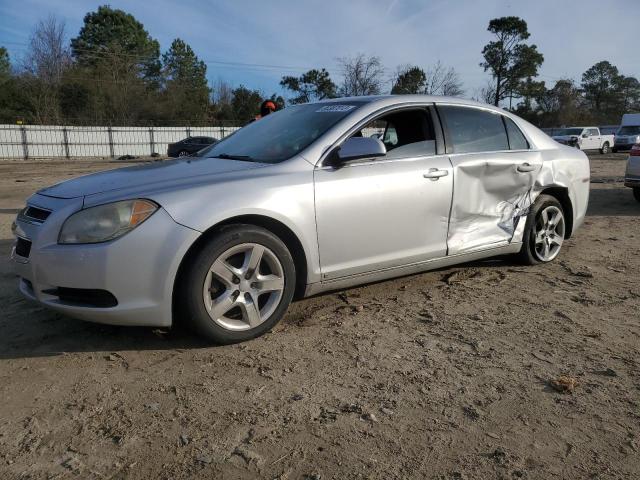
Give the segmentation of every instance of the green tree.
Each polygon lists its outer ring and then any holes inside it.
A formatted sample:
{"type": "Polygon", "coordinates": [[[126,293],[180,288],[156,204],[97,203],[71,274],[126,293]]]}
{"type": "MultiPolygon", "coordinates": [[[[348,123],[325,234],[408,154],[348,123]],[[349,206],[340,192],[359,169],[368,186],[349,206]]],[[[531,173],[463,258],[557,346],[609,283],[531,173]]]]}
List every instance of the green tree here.
{"type": "Polygon", "coordinates": [[[400,67],[393,82],[393,85],[391,90],[391,94],[415,94],[424,93],[427,80],[426,73],[420,68],[416,66],[408,66],[404,67],[400,67]]]}
{"type": "Polygon", "coordinates": [[[514,109],[512,105],[509,105],[509,109],[513,111],[530,122],[535,123],[538,114],[537,101],[540,98],[546,93],[547,89],[544,81],[535,81],[530,77],[519,83],[516,93],[522,100],[514,109]]]}
{"type": "Polygon", "coordinates": [[[313,101],[336,97],[337,87],[330,77],[329,73],[323,68],[319,70],[315,69],[310,70],[299,77],[289,76],[283,76],[280,82],[281,86],[296,94],[295,98],[288,99],[291,104],[307,103],[313,101]]]}
{"type": "Polygon", "coordinates": [[[627,77],[621,74],[616,66],[607,61],[601,61],[589,68],[582,76],[582,87],[587,105],[593,116],[602,122],[617,122],[622,114],[640,110],[640,82],[634,77],[627,77]]]}
{"type": "Polygon", "coordinates": [[[608,61],[601,61],[591,67],[582,74],[582,88],[584,92],[585,98],[592,110],[600,111],[604,107],[609,107],[611,103],[615,100],[616,93],[616,86],[619,84],[620,76],[617,68],[608,61]]]}
{"type": "Polygon", "coordinates": [[[252,120],[259,111],[260,105],[262,102],[262,97],[259,91],[255,90],[250,90],[243,85],[238,86],[240,87],[234,89],[232,93],[233,97],[231,102],[232,110],[234,113],[234,119],[240,126],[245,124],[252,120]]]}
{"type": "Polygon", "coordinates": [[[620,97],[622,113],[627,113],[631,111],[640,111],[640,83],[636,77],[626,77],[621,75],[616,86],[620,97]]]}
{"type": "MultiPolygon", "coordinates": [[[[161,64],[159,58],[159,45],[133,16],[121,10],[113,9],[108,6],[101,6],[94,12],[87,13],[84,18],[84,23],[77,37],[71,40],[71,50],[76,63],[74,70],[74,80],[84,85],[89,93],[85,112],[82,116],[86,121],[116,124],[134,124],[159,120],[161,103],[158,98],[161,81],[161,64]]],[[[67,94],[66,104],[77,106],[75,102],[69,103],[67,94]]]]}
{"type": "Polygon", "coordinates": [[[203,123],[206,118],[210,101],[210,90],[207,83],[206,74],[206,64],[197,57],[190,46],[180,39],[175,39],[168,50],[163,56],[163,76],[165,84],[164,97],[170,115],[175,119],[188,120],[192,123],[203,123]]]}
{"type": "Polygon", "coordinates": [[[114,55],[128,59],[131,64],[137,67],[139,74],[147,80],[157,81],[160,73],[159,48],[159,43],[149,35],[142,24],[130,14],[118,9],[113,9],[109,6],[100,6],[96,12],[90,12],[85,15],[83,25],[77,37],[71,40],[71,47],[74,58],[81,66],[92,66],[111,60],[114,55]]]}
{"type": "Polygon", "coordinates": [[[33,106],[30,98],[23,87],[20,77],[13,75],[9,54],[6,48],[0,46],[0,123],[15,123],[17,120],[30,119],[33,114],[33,106]]]}
{"type": "Polygon", "coordinates": [[[11,75],[11,66],[9,54],[5,47],[0,47],[0,82],[6,81],[11,75]]]}
{"type": "Polygon", "coordinates": [[[526,21],[518,17],[510,16],[493,19],[489,22],[488,31],[494,35],[495,39],[487,44],[482,51],[485,61],[480,64],[486,71],[490,71],[494,82],[493,104],[497,106],[501,101],[517,92],[521,82],[526,78],[537,76],[537,72],[544,59],[543,55],[538,52],[536,45],[528,45],[523,42],[530,37],[526,21]]]}
{"type": "MultiPolygon", "coordinates": [[[[572,79],[562,79],[557,81],[553,87],[549,89],[545,88],[538,90],[535,97],[536,111],[535,118],[527,118],[542,127],[556,127],[592,123],[593,120],[587,108],[585,108],[584,101],[579,88],[572,79]]],[[[520,113],[517,108],[516,113],[520,113]]]]}
{"type": "Polygon", "coordinates": [[[63,82],[59,91],[59,101],[61,112],[67,123],[75,124],[78,123],[85,123],[89,120],[87,116],[90,110],[91,92],[87,85],[72,78],[63,82]]]}

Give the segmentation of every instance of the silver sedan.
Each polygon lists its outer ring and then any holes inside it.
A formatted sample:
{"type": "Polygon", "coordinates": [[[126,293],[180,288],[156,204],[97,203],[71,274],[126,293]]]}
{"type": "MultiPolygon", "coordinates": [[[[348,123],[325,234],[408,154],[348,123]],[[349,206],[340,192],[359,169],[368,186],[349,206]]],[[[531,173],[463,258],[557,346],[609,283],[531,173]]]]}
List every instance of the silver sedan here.
{"type": "Polygon", "coordinates": [[[184,320],[204,336],[221,344],[251,339],[271,329],[285,313],[292,299],[497,255],[514,254],[527,264],[550,262],[559,255],[564,241],[583,223],[589,195],[589,164],[584,152],[558,144],[534,126],[499,108],[460,99],[419,95],[346,98],[289,107],[249,125],[193,157],[104,172],[73,179],[42,190],[31,196],[13,226],[17,240],[12,255],[22,294],[53,309],[78,318],[105,323],[167,327],[184,320]]]}

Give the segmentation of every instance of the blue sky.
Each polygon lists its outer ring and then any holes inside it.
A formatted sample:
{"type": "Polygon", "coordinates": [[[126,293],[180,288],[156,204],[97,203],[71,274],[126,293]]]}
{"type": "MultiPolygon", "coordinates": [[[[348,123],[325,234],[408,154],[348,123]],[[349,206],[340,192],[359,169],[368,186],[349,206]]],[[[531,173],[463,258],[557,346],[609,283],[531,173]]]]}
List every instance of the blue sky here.
{"type": "MultiPolygon", "coordinates": [[[[110,0],[109,4],[133,14],[160,43],[163,52],[177,36],[188,42],[199,57],[207,62],[210,82],[220,78],[235,85],[244,84],[268,94],[281,91],[278,82],[283,74],[298,74],[312,67],[327,67],[337,83],[340,77],[335,58],[360,53],[380,55],[390,77],[399,64],[415,64],[426,68],[439,60],[458,71],[469,97],[486,84],[488,77],[479,66],[482,48],[492,38],[486,30],[489,19],[500,16],[517,15],[528,21],[531,39],[545,56],[540,78],[551,84],[558,78],[570,77],[579,80],[583,71],[598,61],[608,59],[625,74],[640,77],[640,57],[637,53],[640,0],[587,0],[573,1],[551,0],[422,0],[296,0],[174,1],[110,0]]],[[[16,2],[0,0],[0,47],[5,45],[14,61],[24,53],[31,31],[38,20],[52,14],[65,21],[69,38],[78,34],[84,14],[107,2],[88,0],[23,0],[16,2]]]]}

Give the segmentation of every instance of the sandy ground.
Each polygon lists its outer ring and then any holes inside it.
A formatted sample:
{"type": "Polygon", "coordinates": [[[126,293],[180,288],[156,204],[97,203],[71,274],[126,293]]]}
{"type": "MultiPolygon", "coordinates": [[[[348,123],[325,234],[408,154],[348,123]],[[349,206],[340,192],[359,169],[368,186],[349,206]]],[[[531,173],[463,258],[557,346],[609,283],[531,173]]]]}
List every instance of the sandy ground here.
{"type": "Polygon", "coordinates": [[[85,172],[122,165],[99,161],[11,162],[0,166],[0,478],[135,478],[176,478],[389,479],[412,478],[459,479],[635,479],[640,477],[640,275],[640,206],[621,182],[625,155],[592,156],[593,181],[587,223],[567,244],[558,261],[546,266],[524,267],[506,259],[481,262],[390,281],[297,302],[273,332],[257,340],[236,346],[208,347],[186,332],[99,326],[66,318],[21,299],[7,258],[11,244],[10,223],[28,195],[37,188],[85,172]],[[578,381],[572,393],[559,393],[549,383],[563,375],[578,381]]]}

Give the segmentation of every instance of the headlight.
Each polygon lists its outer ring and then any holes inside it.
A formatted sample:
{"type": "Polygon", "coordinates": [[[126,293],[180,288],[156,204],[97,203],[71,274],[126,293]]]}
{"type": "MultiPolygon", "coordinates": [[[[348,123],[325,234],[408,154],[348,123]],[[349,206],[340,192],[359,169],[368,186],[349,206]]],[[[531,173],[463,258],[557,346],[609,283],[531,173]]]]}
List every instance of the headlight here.
{"type": "Polygon", "coordinates": [[[58,243],[65,244],[75,244],[98,243],[115,239],[134,229],[148,218],[158,209],[158,205],[148,200],[137,199],[116,202],[84,209],[72,215],[64,222],[59,236],[58,243]]]}

